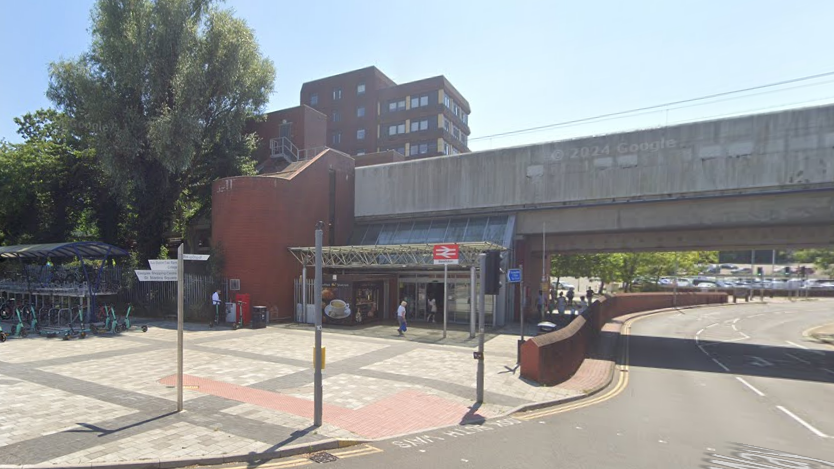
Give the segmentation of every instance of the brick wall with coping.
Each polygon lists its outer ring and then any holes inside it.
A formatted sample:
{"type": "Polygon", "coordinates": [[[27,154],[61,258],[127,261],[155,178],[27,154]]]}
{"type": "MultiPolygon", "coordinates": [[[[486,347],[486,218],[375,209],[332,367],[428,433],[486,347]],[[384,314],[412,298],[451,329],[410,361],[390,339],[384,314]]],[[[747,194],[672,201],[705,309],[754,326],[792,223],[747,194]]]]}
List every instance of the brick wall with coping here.
{"type": "MultiPolygon", "coordinates": [[[[526,341],[521,348],[521,377],[547,385],[555,385],[570,379],[579,368],[602,328],[608,322],[623,315],[643,311],[649,311],[673,307],[675,302],[673,293],[635,293],[616,295],[597,300],[567,326],[557,331],[534,337],[526,341]]],[[[728,294],[720,292],[711,293],[678,293],[676,306],[684,306],[727,303],[728,294]]]]}

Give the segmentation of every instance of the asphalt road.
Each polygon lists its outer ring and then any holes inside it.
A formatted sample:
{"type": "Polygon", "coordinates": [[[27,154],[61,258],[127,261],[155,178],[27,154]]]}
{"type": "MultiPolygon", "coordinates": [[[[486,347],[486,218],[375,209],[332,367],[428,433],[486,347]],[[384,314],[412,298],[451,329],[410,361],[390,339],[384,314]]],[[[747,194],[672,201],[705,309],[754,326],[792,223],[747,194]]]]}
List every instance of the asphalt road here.
{"type": "MultiPolygon", "coordinates": [[[[619,468],[834,467],[834,348],[805,341],[802,332],[815,325],[834,321],[834,301],[810,301],[793,303],[755,304],[689,310],[649,317],[633,323],[623,347],[623,360],[611,388],[589,400],[464,427],[452,427],[332,452],[340,459],[325,463],[330,468],[546,468],[619,468]],[[779,455],[742,444],[781,451],[779,455]],[[830,462],[813,462],[808,457],[830,462]]],[[[261,468],[298,467],[317,464],[301,457],[265,463],[261,468]]]]}

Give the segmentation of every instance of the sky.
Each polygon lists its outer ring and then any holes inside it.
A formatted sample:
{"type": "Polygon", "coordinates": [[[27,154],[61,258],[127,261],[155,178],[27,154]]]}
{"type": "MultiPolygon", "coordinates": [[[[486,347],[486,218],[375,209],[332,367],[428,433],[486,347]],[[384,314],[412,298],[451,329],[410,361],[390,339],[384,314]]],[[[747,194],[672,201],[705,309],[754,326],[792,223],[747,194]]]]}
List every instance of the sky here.
{"type": "MultiPolygon", "coordinates": [[[[476,151],[736,115],[834,103],[834,76],[610,119],[502,137],[493,135],[721,93],[834,71],[830,19],[834,17],[834,1],[812,0],[789,3],[779,0],[677,0],[517,1],[422,0],[418,2],[363,0],[339,1],[227,0],[221,7],[233,9],[255,31],[262,53],[274,62],[278,76],[266,112],[298,105],[302,83],[374,64],[398,84],[443,74],[470,102],[470,148],[476,151]]],[[[19,143],[13,117],[52,105],[45,95],[49,80],[48,67],[51,62],[75,58],[89,48],[90,13],[94,0],[0,0],[0,138],[19,143]]]]}

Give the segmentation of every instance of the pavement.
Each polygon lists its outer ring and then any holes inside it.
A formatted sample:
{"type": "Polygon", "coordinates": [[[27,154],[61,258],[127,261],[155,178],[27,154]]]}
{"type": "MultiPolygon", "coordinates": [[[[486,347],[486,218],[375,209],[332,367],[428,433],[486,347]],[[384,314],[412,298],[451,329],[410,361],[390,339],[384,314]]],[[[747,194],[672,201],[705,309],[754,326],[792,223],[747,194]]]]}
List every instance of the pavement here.
{"type": "Polygon", "coordinates": [[[101,466],[141,463],[149,467],[259,460],[318,449],[325,449],[459,423],[480,422],[533,404],[580,398],[595,385],[587,379],[557,387],[543,387],[520,378],[516,363],[517,329],[486,334],[485,403],[475,406],[476,363],[471,352],[477,349],[477,339],[469,339],[469,329],[451,325],[444,340],[440,324],[411,324],[405,337],[398,337],[395,324],[381,324],[357,328],[325,326],[323,342],[327,358],[324,373],[324,426],[313,427],[313,382],[312,359],[314,335],[311,325],[272,325],[263,330],[210,328],[199,324],[186,324],[184,362],[184,412],[176,414],[176,330],[173,322],[151,322],[148,332],[130,331],[115,336],[101,335],[67,341],[36,336],[21,339],[9,338],[0,348],[0,465],[101,466]]]}
{"type": "Polygon", "coordinates": [[[476,339],[469,339],[469,329],[451,325],[445,340],[438,324],[410,323],[406,337],[398,337],[394,323],[353,328],[325,326],[323,344],[327,348],[324,375],[324,426],[313,427],[313,327],[294,324],[276,325],[256,330],[211,329],[199,324],[186,324],[184,413],[176,413],[176,331],[173,322],[150,323],[149,332],[131,331],[113,337],[105,335],[67,341],[37,337],[10,339],[0,346],[0,466],[38,465],[42,467],[109,466],[173,467],[241,461],[258,461],[384,439],[456,425],[494,421],[520,411],[578,400],[604,390],[614,375],[614,356],[622,321],[607,324],[597,349],[571,380],[550,388],[520,378],[516,360],[518,329],[489,332],[485,347],[485,403],[475,405],[476,339]]]}

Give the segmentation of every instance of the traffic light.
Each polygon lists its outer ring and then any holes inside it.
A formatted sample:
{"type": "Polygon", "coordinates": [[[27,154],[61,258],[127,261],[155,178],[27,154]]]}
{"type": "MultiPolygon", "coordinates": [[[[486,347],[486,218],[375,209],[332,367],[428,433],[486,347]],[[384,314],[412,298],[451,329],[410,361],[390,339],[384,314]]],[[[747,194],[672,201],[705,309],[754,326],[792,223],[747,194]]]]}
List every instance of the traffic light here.
{"type": "Polygon", "coordinates": [[[789,275],[790,273],[790,266],[785,266],[784,269],[784,273],[785,275],[789,275]]]}
{"type": "Polygon", "coordinates": [[[801,266],[800,269],[800,274],[802,278],[806,277],[806,268],[805,266],[801,266]]]}
{"type": "Polygon", "coordinates": [[[501,268],[502,254],[498,251],[491,251],[486,254],[485,272],[484,270],[482,280],[484,282],[485,294],[493,295],[497,295],[503,282],[503,272],[501,268]]]}
{"type": "Polygon", "coordinates": [[[761,277],[764,273],[763,271],[763,267],[757,267],[757,275],[761,277]]]}

